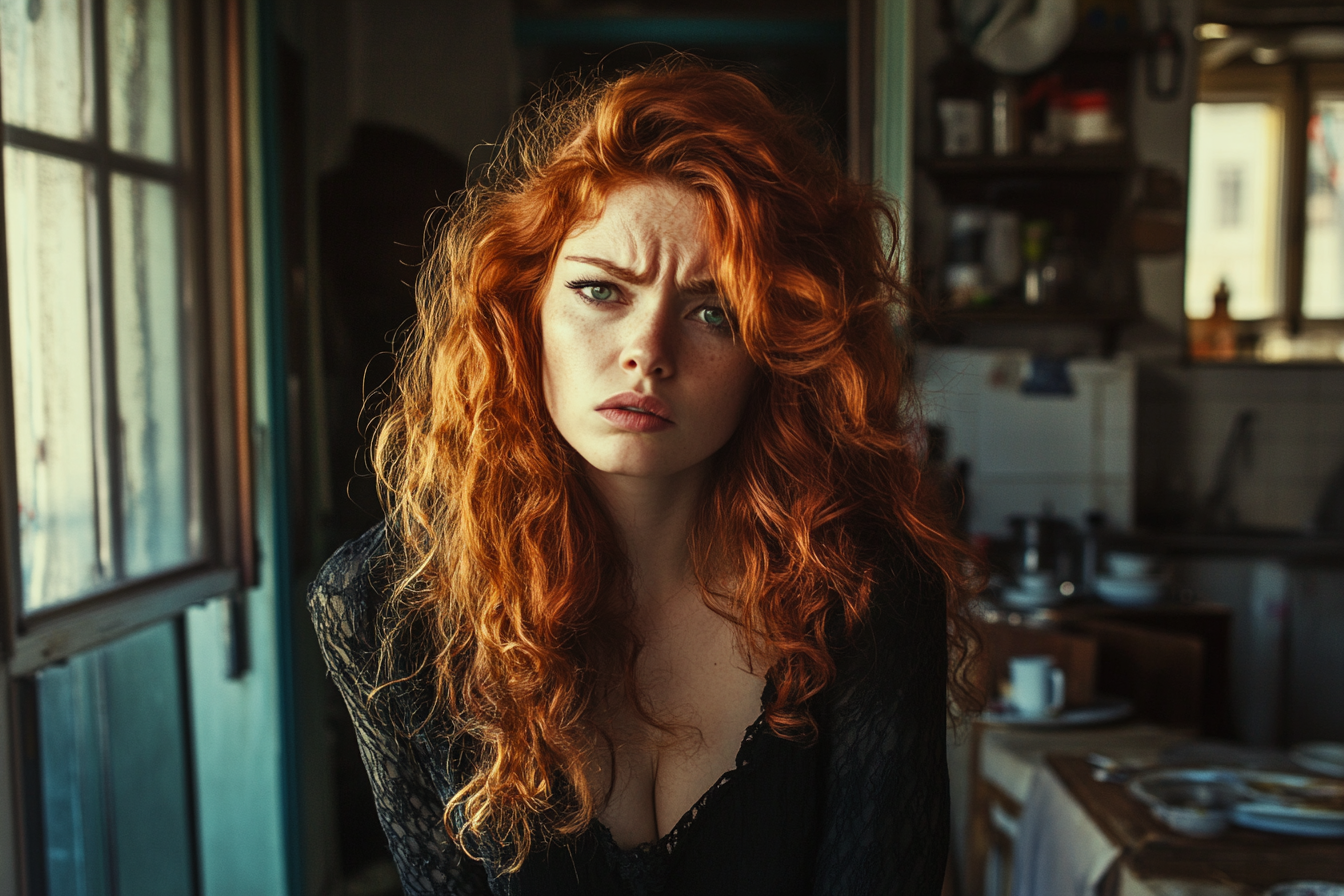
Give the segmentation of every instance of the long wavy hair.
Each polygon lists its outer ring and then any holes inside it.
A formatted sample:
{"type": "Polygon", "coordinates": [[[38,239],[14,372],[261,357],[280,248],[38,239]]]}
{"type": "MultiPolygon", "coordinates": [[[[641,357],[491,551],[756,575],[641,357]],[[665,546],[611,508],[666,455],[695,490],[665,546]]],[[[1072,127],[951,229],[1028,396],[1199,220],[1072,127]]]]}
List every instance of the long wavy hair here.
{"type": "Polygon", "coordinates": [[[445,825],[461,843],[494,842],[514,870],[541,838],[570,836],[588,826],[610,796],[585,774],[595,747],[614,748],[598,717],[617,700],[655,725],[634,683],[639,640],[626,622],[633,595],[629,568],[611,519],[586,481],[577,455],[552,426],[542,394],[539,308],[560,244],[573,229],[600,216],[606,196],[623,185],[660,179],[702,196],[721,289],[733,316],[734,336],[761,373],[744,419],[716,458],[688,539],[693,569],[708,605],[738,626],[739,644],[774,684],[764,717],[778,736],[806,740],[817,733],[808,703],[837,675],[831,647],[865,621],[879,573],[862,537],[876,526],[892,532],[925,574],[945,585],[952,708],[974,706],[964,605],[973,569],[922,469],[920,435],[900,330],[915,301],[899,277],[896,211],[878,190],[850,179],[813,138],[809,121],[781,110],[751,78],[684,58],[536,102],[517,117],[484,175],[455,205],[417,282],[418,319],[400,356],[396,395],[380,423],[373,456],[387,508],[396,575],[385,617],[384,658],[414,656],[412,674],[433,681],[434,709],[472,752],[469,776],[445,808],[445,825]]]}

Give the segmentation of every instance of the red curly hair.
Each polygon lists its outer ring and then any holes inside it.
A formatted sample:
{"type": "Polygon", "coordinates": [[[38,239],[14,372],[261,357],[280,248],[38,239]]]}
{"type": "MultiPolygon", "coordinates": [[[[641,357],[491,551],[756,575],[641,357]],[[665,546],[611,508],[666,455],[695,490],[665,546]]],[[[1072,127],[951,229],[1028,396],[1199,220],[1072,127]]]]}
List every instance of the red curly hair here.
{"type": "Polygon", "coordinates": [[[633,593],[628,566],[607,513],[584,480],[578,458],[551,423],[541,390],[540,303],[560,244],[574,228],[599,216],[606,196],[623,185],[657,179],[690,188],[705,200],[710,244],[718,247],[716,280],[733,312],[734,335],[761,372],[744,420],[720,454],[688,539],[694,567],[708,605],[735,623],[747,654],[767,661],[773,692],[765,717],[778,736],[805,740],[816,733],[806,704],[835,677],[829,645],[864,623],[877,574],[859,536],[875,524],[897,534],[919,567],[947,586],[952,706],[972,706],[964,607],[971,567],[922,471],[901,325],[912,300],[895,267],[896,217],[889,199],[846,176],[834,159],[806,137],[808,122],[781,111],[751,79],[682,58],[531,107],[513,125],[484,180],[457,205],[417,283],[419,318],[400,360],[397,397],[382,420],[374,451],[398,563],[384,650],[413,651],[435,684],[436,706],[474,749],[474,769],[444,811],[453,836],[488,837],[505,848],[515,869],[541,836],[565,836],[585,829],[609,796],[592,787],[584,770],[594,742],[613,744],[592,720],[607,700],[620,699],[646,717],[633,677],[638,641],[625,622],[633,593]]]}

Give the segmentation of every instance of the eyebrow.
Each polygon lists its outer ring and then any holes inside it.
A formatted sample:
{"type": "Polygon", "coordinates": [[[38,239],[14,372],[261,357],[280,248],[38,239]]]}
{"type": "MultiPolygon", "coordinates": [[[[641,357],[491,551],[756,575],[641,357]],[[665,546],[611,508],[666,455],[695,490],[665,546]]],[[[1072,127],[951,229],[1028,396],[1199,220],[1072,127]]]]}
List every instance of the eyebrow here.
{"type": "MultiPolygon", "coordinates": [[[[626,282],[638,285],[646,285],[650,281],[648,276],[601,258],[588,256],[565,256],[565,260],[593,265],[626,282]]],[[[719,285],[712,279],[701,278],[689,281],[679,286],[684,293],[694,295],[716,295],[720,293],[719,285]]]]}

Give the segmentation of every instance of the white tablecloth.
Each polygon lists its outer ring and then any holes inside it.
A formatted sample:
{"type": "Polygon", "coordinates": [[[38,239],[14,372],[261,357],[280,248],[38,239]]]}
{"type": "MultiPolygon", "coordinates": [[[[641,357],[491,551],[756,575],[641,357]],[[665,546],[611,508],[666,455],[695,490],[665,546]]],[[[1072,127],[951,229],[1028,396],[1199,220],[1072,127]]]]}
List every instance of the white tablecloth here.
{"type": "Polygon", "coordinates": [[[1012,889],[1013,896],[1094,896],[1098,884],[1122,852],[1096,826],[1086,811],[1074,801],[1066,786],[1048,766],[1038,763],[1033,773],[1024,804],[1014,851],[1012,889]]]}

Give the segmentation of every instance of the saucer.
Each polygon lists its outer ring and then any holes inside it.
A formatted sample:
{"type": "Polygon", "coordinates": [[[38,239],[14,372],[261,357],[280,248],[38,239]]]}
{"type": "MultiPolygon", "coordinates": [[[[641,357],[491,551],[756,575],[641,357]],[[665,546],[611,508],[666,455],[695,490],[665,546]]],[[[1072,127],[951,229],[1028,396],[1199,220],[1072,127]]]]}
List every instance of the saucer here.
{"type": "Polygon", "coordinates": [[[979,720],[987,723],[1029,728],[1067,728],[1106,724],[1125,718],[1132,712],[1132,704],[1127,700],[1099,695],[1090,706],[1067,708],[1055,715],[1025,716],[1009,705],[997,710],[988,709],[979,715],[979,720]]]}
{"type": "Polygon", "coordinates": [[[1042,590],[1029,590],[1005,585],[1002,590],[1002,601],[1007,606],[1019,609],[1031,609],[1041,607],[1053,606],[1063,601],[1064,597],[1057,588],[1042,590]]]}
{"type": "Polygon", "coordinates": [[[1142,606],[1157,602],[1163,594],[1166,582],[1158,578],[1132,578],[1103,575],[1095,579],[1095,590],[1102,599],[1112,604],[1122,606],[1142,606]]]}

